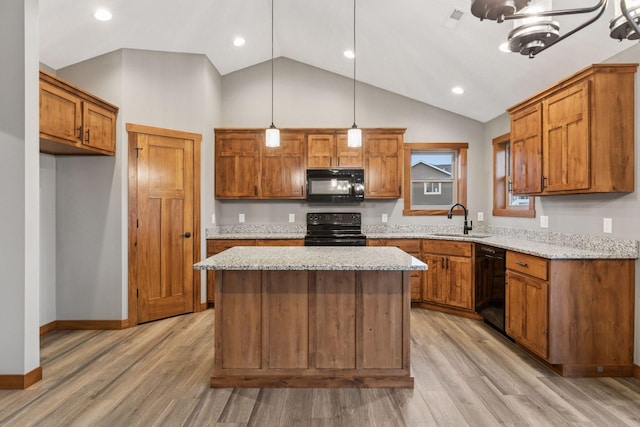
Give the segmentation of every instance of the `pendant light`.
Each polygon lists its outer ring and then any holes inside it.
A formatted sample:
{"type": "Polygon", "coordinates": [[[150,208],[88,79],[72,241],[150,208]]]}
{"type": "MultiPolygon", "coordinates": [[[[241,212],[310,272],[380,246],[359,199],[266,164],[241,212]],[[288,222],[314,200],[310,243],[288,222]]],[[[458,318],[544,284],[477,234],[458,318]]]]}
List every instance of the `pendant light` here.
{"type": "Polygon", "coordinates": [[[270,127],[266,129],[266,147],[280,147],[280,131],[275,126],[273,122],[274,100],[274,35],[274,0],[272,0],[271,5],[271,75],[271,123],[270,127]]]}
{"type": "Polygon", "coordinates": [[[354,55],[353,62],[353,123],[352,127],[348,130],[348,134],[347,143],[348,147],[362,147],[362,134],[361,129],[358,128],[356,124],[356,61],[357,57],[356,48],[356,0],[354,0],[353,4],[354,8],[353,19],[353,51],[354,55]]]}
{"type": "Polygon", "coordinates": [[[640,28],[638,28],[638,24],[640,21],[640,0],[623,0],[614,3],[614,17],[610,22],[610,36],[621,41],[625,39],[632,40],[638,40],[640,37],[640,28]]]}

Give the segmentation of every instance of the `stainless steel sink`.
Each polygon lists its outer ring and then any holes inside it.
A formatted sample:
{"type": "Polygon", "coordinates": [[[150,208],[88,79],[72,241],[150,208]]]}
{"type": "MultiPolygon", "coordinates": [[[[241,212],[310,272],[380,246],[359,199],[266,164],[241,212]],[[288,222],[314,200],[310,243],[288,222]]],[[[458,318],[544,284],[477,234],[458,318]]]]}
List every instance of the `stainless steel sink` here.
{"type": "Polygon", "coordinates": [[[441,237],[457,237],[478,238],[484,238],[491,237],[491,235],[489,234],[475,234],[477,233],[464,234],[461,232],[459,233],[433,233],[430,235],[441,237]]]}

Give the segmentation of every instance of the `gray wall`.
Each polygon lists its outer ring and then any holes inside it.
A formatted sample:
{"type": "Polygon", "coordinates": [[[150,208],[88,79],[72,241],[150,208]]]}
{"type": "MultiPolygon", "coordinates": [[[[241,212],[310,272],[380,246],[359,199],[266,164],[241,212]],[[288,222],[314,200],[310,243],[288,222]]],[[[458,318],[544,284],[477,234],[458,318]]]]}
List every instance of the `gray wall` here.
{"type": "MultiPolygon", "coordinates": [[[[468,159],[468,206],[471,212],[486,211],[487,207],[484,190],[478,178],[484,170],[484,128],[481,123],[368,85],[358,83],[356,90],[356,120],[359,127],[406,127],[405,142],[469,142],[468,159]]],[[[277,58],[274,67],[274,122],[279,128],[312,127],[350,127],[353,121],[353,83],[350,79],[284,58],[277,58]]],[[[258,202],[216,201],[216,220],[218,225],[238,224],[238,213],[244,213],[246,223],[288,223],[288,213],[296,213],[296,223],[303,224],[305,220],[304,214],[310,210],[341,210],[352,209],[363,212],[363,224],[380,224],[382,213],[388,214],[390,223],[408,223],[427,224],[448,223],[446,217],[402,217],[403,200],[366,201],[361,204],[342,207],[315,205],[292,201],[258,202]]],[[[270,61],[223,76],[223,122],[225,127],[250,127],[269,126],[271,119],[271,70],[270,61]]]]}
{"type": "Polygon", "coordinates": [[[57,320],[56,311],[56,235],[57,231],[56,222],[56,156],[45,154],[40,154],[40,276],[40,325],[44,325],[57,320]]]}
{"type": "Polygon", "coordinates": [[[3,61],[0,85],[0,196],[3,202],[0,211],[0,326],[0,375],[23,375],[40,366],[38,321],[39,279],[39,196],[38,81],[38,0],[5,0],[0,3],[0,15],[3,21],[0,27],[0,56],[3,61]]]}
{"type": "MultiPolygon", "coordinates": [[[[51,257],[55,258],[56,279],[54,288],[57,302],[55,312],[56,319],[109,320],[127,318],[128,260],[127,237],[127,143],[126,122],[203,134],[201,166],[204,178],[202,188],[202,216],[209,219],[213,213],[213,171],[213,127],[219,126],[221,114],[221,83],[219,73],[203,55],[179,54],[125,49],[116,51],[57,71],[58,76],[120,107],[117,123],[116,157],[85,157],[75,156],[57,157],[55,166],[46,172],[56,176],[56,249],[42,264],[50,263],[51,257]]],[[[205,252],[205,231],[203,226],[201,251],[205,252]]],[[[203,280],[203,300],[206,294],[203,280]]],[[[47,240],[46,235],[42,234],[40,239],[47,240]]]]}

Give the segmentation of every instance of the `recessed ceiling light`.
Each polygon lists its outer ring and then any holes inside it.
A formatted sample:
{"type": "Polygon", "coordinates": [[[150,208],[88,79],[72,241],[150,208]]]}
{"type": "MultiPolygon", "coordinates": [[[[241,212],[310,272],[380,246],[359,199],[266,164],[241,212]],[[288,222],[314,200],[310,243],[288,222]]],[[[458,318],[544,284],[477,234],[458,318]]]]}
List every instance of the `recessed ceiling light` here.
{"type": "Polygon", "coordinates": [[[111,12],[105,9],[97,9],[94,14],[94,18],[100,21],[108,21],[112,19],[112,15],[111,12]]]}
{"type": "Polygon", "coordinates": [[[350,59],[354,59],[355,57],[355,56],[354,52],[350,50],[346,50],[345,52],[344,50],[344,56],[350,59]]]}
{"type": "Polygon", "coordinates": [[[246,41],[245,40],[244,38],[240,37],[236,37],[233,42],[234,46],[235,46],[239,47],[244,45],[246,41]]]}
{"type": "Polygon", "coordinates": [[[458,95],[464,94],[464,89],[462,87],[458,86],[451,88],[451,92],[458,95]]]}
{"type": "Polygon", "coordinates": [[[511,52],[509,48],[509,43],[506,41],[499,45],[499,50],[502,52],[506,53],[510,53],[511,52]]]}

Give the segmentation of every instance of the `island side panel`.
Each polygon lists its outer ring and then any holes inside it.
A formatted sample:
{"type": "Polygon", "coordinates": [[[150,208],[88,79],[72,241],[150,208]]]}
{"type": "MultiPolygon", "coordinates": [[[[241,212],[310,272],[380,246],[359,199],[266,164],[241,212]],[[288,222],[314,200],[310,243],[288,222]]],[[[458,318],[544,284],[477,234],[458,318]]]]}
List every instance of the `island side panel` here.
{"type": "Polygon", "coordinates": [[[311,285],[313,289],[310,307],[313,321],[311,325],[313,339],[311,352],[314,357],[314,367],[321,369],[356,369],[356,271],[318,271],[312,273],[311,285]]]}
{"type": "Polygon", "coordinates": [[[309,369],[309,273],[305,271],[263,271],[262,275],[263,279],[263,309],[265,314],[263,327],[264,335],[263,343],[267,352],[265,368],[270,369],[309,369]]]}
{"type": "Polygon", "coordinates": [[[262,280],[260,271],[239,271],[227,270],[225,271],[216,271],[216,301],[222,302],[215,307],[215,371],[219,373],[223,369],[260,369],[262,365],[262,280]]]}
{"type": "Polygon", "coordinates": [[[358,306],[358,313],[361,335],[361,344],[358,349],[359,367],[366,369],[403,369],[404,331],[405,327],[404,316],[406,316],[404,307],[403,271],[360,271],[357,276],[358,295],[360,299],[358,306]]]}

